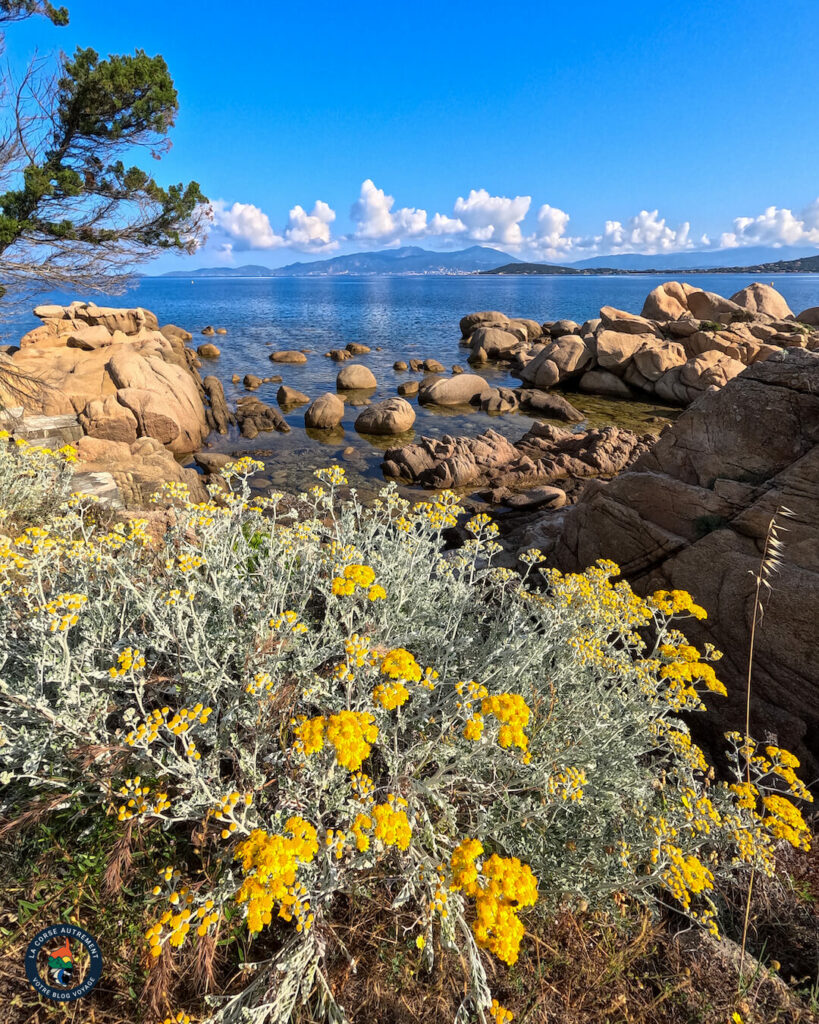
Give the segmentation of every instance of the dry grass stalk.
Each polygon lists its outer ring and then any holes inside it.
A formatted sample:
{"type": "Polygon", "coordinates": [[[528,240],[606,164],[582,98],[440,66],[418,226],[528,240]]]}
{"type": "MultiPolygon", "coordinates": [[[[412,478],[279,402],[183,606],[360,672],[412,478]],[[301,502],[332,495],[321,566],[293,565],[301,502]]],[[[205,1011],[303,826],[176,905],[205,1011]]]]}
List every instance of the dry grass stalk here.
{"type": "MultiPolygon", "coordinates": [[[[791,517],[795,514],[784,506],[779,506],[770,521],[765,540],[759,572],[755,575],[755,592],[751,626],[746,684],[745,724],[744,740],[746,749],[745,756],[746,783],[750,790],[751,785],[750,764],[750,717],[753,661],[757,625],[761,624],[764,614],[763,588],[772,593],[771,576],[777,572],[782,563],[781,556],[784,545],[777,534],[788,531],[777,522],[777,517],[791,517]]],[[[742,985],[743,970],[746,953],[752,896],[755,877],[755,868],[753,864],[750,871],[741,943],[738,985],[742,985]]]]}

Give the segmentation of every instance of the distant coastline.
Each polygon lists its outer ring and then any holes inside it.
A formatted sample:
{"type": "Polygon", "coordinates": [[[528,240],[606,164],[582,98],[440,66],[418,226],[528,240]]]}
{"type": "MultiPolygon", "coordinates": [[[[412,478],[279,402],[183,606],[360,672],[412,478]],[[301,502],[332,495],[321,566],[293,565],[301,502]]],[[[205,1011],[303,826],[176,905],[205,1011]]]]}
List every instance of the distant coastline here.
{"type": "Polygon", "coordinates": [[[743,266],[684,268],[665,269],[661,268],[645,268],[635,269],[602,267],[588,268],[558,267],[546,264],[514,263],[488,270],[477,271],[483,275],[524,276],[528,275],[549,276],[556,274],[569,274],[573,276],[652,275],[731,274],[746,274],[761,275],[799,273],[819,273],[819,256],[787,260],[743,266]]]}
{"type": "MultiPolygon", "coordinates": [[[[764,260],[740,266],[710,266],[706,265],[654,267],[634,266],[561,265],[525,262],[499,250],[487,247],[473,246],[468,249],[447,253],[432,252],[416,247],[346,255],[310,263],[300,262],[277,268],[254,265],[202,268],[148,276],[193,280],[214,279],[380,277],[548,276],[629,276],[719,274],[747,274],[764,276],[784,274],[819,272],[819,254],[784,260],[764,260]]],[[[611,259],[625,262],[629,254],[611,259]]]]}

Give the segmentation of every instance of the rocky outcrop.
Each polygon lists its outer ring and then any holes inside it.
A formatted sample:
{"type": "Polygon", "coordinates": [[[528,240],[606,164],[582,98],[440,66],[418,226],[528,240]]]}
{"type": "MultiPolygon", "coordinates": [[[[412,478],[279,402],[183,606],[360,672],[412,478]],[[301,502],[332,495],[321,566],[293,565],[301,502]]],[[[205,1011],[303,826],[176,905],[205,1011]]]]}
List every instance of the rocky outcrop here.
{"type": "Polygon", "coordinates": [[[535,423],[526,435],[513,444],[497,432],[489,430],[474,438],[445,436],[441,439],[422,438],[420,442],[386,451],[382,468],[386,477],[427,488],[502,487],[520,489],[565,479],[615,475],[648,449],[654,438],[649,435],[639,436],[615,427],[576,433],[547,424],[535,423]]]}
{"type": "Polygon", "coordinates": [[[509,363],[527,386],[543,390],[565,383],[579,386],[582,391],[612,397],[654,396],[676,404],[687,405],[709,389],[721,387],[747,367],[791,346],[819,351],[819,330],[812,329],[813,310],[803,311],[798,324],[783,297],[770,286],[759,283],[748,285],[730,299],[677,282],[667,282],[650,292],[640,315],[604,305],[599,317],[580,326],[573,321],[544,322],[539,336],[527,328],[530,321],[503,319],[500,313],[470,314],[461,321],[464,343],[471,347],[469,361],[478,366],[493,360],[509,363]]]}
{"type": "Polygon", "coordinates": [[[783,521],[781,563],[764,598],[764,616],[756,631],[751,729],[761,738],[771,735],[807,763],[806,776],[815,778],[819,767],[819,647],[816,642],[819,603],[819,355],[798,349],[775,353],[746,369],[720,389],[705,392],[643,456],[611,483],[590,482],[577,504],[509,535],[505,541],[515,552],[539,546],[551,564],[565,570],[580,570],[602,557],[615,560],[640,594],[660,589],[687,589],[709,613],[706,622],[687,621],[684,628],[694,643],[711,642],[725,654],[717,669],[730,692],[710,720],[716,739],[724,727],[741,728],[755,581],[771,517],[783,506],[794,514],[783,521]]]}
{"type": "MultiPolygon", "coordinates": [[[[119,310],[80,302],[66,306],[38,306],[35,311],[44,323],[24,336],[18,352],[6,357],[11,367],[36,382],[21,399],[27,413],[49,415],[74,413],[89,436],[128,443],[139,437],[153,437],[176,453],[189,453],[199,448],[209,431],[199,378],[192,368],[193,353],[185,348],[183,337],[189,333],[168,324],[159,332],[155,315],[141,308],[119,310]]],[[[0,394],[0,403],[17,404],[14,396],[0,394]]]]}
{"type": "Polygon", "coordinates": [[[154,438],[142,437],[131,443],[85,436],[76,443],[78,461],[74,467],[74,490],[101,495],[113,504],[142,507],[148,504],[153,494],[166,482],[186,483],[192,501],[199,502],[208,500],[203,479],[196,470],[183,468],[168,450],[154,438]]]}

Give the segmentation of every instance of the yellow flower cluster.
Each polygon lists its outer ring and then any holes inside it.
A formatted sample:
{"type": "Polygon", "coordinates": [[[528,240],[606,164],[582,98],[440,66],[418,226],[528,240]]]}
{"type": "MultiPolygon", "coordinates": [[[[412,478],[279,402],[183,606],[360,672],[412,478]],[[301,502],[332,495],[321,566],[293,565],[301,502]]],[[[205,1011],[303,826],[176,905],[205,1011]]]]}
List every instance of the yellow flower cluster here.
{"type": "Polygon", "coordinates": [[[367,712],[357,712],[343,711],[329,717],[326,728],[327,739],[335,748],[336,758],[341,765],[351,771],[359,769],[363,761],[369,756],[372,744],[377,739],[378,731],[372,715],[367,712]]]}
{"type": "Polygon", "coordinates": [[[304,623],[299,620],[299,616],[291,610],[287,610],[280,615],[270,620],[269,623],[270,628],[277,631],[286,629],[293,634],[304,634],[308,632],[308,628],[304,623]]]}
{"type": "Polygon", "coordinates": [[[341,765],[352,771],[356,771],[370,754],[372,744],[377,739],[378,733],[372,714],[365,712],[342,711],[335,715],[329,716],[318,716],[312,719],[303,718],[294,730],[297,738],[295,749],[307,756],[317,752],[323,748],[325,738],[335,749],[336,758],[341,765]]]}
{"type": "MultiPolygon", "coordinates": [[[[191,709],[183,709],[172,714],[169,706],[153,710],[137,728],[126,735],[125,743],[130,746],[148,747],[156,739],[163,728],[174,736],[182,736],[197,724],[206,725],[213,709],[200,703],[191,709]]],[[[195,759],[199,760],[199,754],[190,750],[190,744],[186,749],[195,759]]]]}
{"type": "Polygon", "coordinates": [[[367,591],[367,595],[370,601],[373,601],[386,598],[386,592],[382,586],[375,583],[375,571],[369,566],[355,563],[346,566],[341,575],[333,578],[331,586],[332,593],[337,596],[350,596],[354,594],[357,588],[367,591]]]}
{"type": "Polygon", "coordinates": [[[660,590],[649,596],[646,600],[646,604],[649,608],[654,609],[668,616],[675,615],[690,615],[699,620],[707,619],[707,612],[700,606],[695,604],[690,594],[683,590],[674,590],[670,591],[660,590]]]}
{"type": "Polygon", "coordinates": [[[516,858],[503,858],[494,853],[478,867],[477,858],[484,852],[481,842],[467,838],[454,849],[450,864],[453,889],[460,889],[476,900],[476,919],[471,926],[477,943],[511,966],[518,960],[520,943],[526,930],[517,915],[521,909],[537,902],[537,880],[529,867],[516,858]]]}
{"type": "MultiPolygon", "coordinates": [[[[501,723],[498,736],[498,744],[505,749],[515,745],[526,752],[528,747],[528,738],[523,730],[529,724],[530,710],[524,699],[519,694],[505,693],[498,695],[482,697],[481,711],[472,715],[466,724],[463,733],[466,739],[476,741],[481,738],[484,724],[481,717],[492,715],[501,723]]],[[[471,711],[471,701],[475,699],[471,694],[486,693],[486,689],[471,683],[457,683],[458,692],[466,695],[466,708],[471,711]]]]}
{"type": "Polygon", "coordinates": [[[703,752],[699,746],[693,743],[689,733],[678,727],[679,723],[673,725],[664,719],[659,719],[650,725],[649,730],[661,742],[664,738],[676,756],[693,769],[704,773],[708,771],[708,765],[703,752]]]}
{"type": "Polygon", "coordinates": [[[227,827],[221,830],[221,837],[225,839],[238,830],[240,820],[236,816],[237,804],[244,810],[252,805],[254,797],[252,791],[241,794],[237,791],[233,791],[219,800],[215,807],[209,810],[208,815],[212,815],[223,822],[227,823],[227,827]]]}
{"type": "Polygon", "coordinates": [[[785,782],[790,793],[797,798],[812,802],[813,796],[795,772],[796,768],[800,767],[800,762],[791,752],[778,747],[769,745],[765,749],[770,761],[770,771],[785,782]]]}
{"type": "Polygon", "coordinates": [[[403,705],[409,698],[409,692],[401,682],[395,681],[391,681],[378,684],[373,691],[373,700],[378,703],[386,710],[392,710],[403,705]]]}
{"type": "Polygon", "coordinates": [[[38,609],[38,611],[47,613],[50,632],[65,632],[78,622],[78,613],[87,604],[88,598],[84,594],[70,593],[62,593],[38,609]]]}
{"type": "Polygon", "coordinates": [[[411,653],[402,648],[397,648],[389,651],[383,658],[381,662],[381,673],[392,679],[419,682],[422,676],[421,668],[411,653]]]}
{"type": "Polygon", "coordinates": [[[373,820],[369,815],[359,812],[356,816],[351,831],[356,843],[356,847],[359,852],[364,852],[368,850],[370,846],[370,839],[366,832],[371,830],[373,826],[373,820]]]}
{"type": "Polygon", "coordinates": [[[660,874],[662,883],[675,899],[687,910],[691,907],[691,897],[713,888],[714,880],[712,872],[693,854],[686,856],[678,845],[665,841],[659,845],[659,859],[666,864],[660,874]]]}
{"type": "Polygon", "coordinates": [[[763,817],[762,822],[774,838],[784,840],[795,848],[806,851],[810,851],[810,832],[799,809],[788,798],[773,794],[763,797],[762,803],[768,813],[763,817]]]}
{"type": "Polygon", "coordinates": [[[714,806],[709,797],[705,793],[698,794],[691,787],[686,787],[679,796],[685,820],[690,823],[694,831],[708,835],[711,834],[712,828],[721,826],[723,821],[721,814],[714,806]]]}
{"type": "Polygon", "coordinates": [[[207,563],[205,556],[199,553],[187,552],[183,552],[177,555],[175,559],[167,559],[165,563],[166,570],[170,572],[175,569],[179,572],[186,574],[194,571],[207,563]]]}
{"type": "Polygon", "coordinates": [[[573,767],[569,767],[553,773],[547,779],[546,792],[551,797],[556,797],[563,801],[574,802],[579,802],[583,799],[584,793],[583,787],[589,783],[583,770],[573,767]]]}
{"type": "Polygon", "coordinates": [[[373,794],[375,787],[372,779],[365,772],[357,771],[352,774],[350,781],[351,786],[355,798],[362,803],[371,804],[374,802],[373,794]]]}
{"type": "Polygon", "coordinates": [[[326,829],[325,836],[325,845],[337,861],[343,857],[347,835],[343,830],[326,829]]]}
{"type": "MultiPolygon", "coordinates": [[[[145,937],[149,944],[151,955],[157,957],[161,954],[163,945],[166,940],[171,947],[182,947],[193,924],[197,924],[196,933],[199,937],[204,936],[211,927],[218,922],[220,915],[212,899],[208,899],[194,912],[192,905],[194,900],[189,888],[185,886],[178,891],[172,891],[168,899],[174,909],[166,910],[157,922],[145,932],[145,937]]],[[[155,895],[161,890],[156,886],[153,891],[155,895]]]]}
{"type": "Polygon", "coordinates": [[[491,517],[484,513],[480,513],[470,518],[465,524],[467,529],[477,537],[482,535],[485,538],[497,537],[499,533],[499,528],[492,521],[491,517]]]}
{"type": "Polygon", "coordinates": [[[191,1017],[183,1011],[179,1011],[174,1017],[167,1016],[161,1024],[191,1024],[191,1017]]]}
{"type": "Polygon", "coordinates": [[[318,479],[334,487],[346,485],[347,481],[346,475],[344,469],[337,465],[327,468],[322,468],[314,472],[314,476],[318,479]]]}
{"type": "Polygon", "coordinates": [[[377,656],[373,655],[371,652],[370,642],[367,637],[362,637],[357,633],[353,633],[345,642],[345,652],[347,661],[347,665],[351,668],[360,668],[368,665],[375,664],[377,656]]]}
{"type": "Polygon", "coordinates": [[[703,682],[707,689],[722,696],[727,696],[727,691],[723,683],[718,680],[712,666],[700,659],[700,653],[695,646],[685,643],[676,644],[665,643],[660,646],[659,651],[667,661],[660,669],[659,676],[667,685],[666,699],[675,711],[693,708],[699,708],[703,706],[695,687],[696,682],[703,682]]]}
{"type": "Polygon", "coordinates": [[[302,716],[295,729],[296,742],[293,748],[305,756],[309,756],[321,750],[324,744],[324,738],[325,720],[324,716],[318,716],[311,719],[302,716]]]}
{"type": "MultiPolygon", "coordinates": [[[[584,620],[594,622],[596,633],[626,634],[645,625],[654,615],[642,599],[635,595],[626,581],[612,584],[611,580],[620,574],[620,568],[613,561],[601,559],[581,574],[563,574],[554,569],[541,569],[549,584],[549,591],[546,604],[557,609],[572,611],[584,620]]],[[[538,595],[529,595],[536,600],[538,595]]]]}
{"type": "Polygon", "coordinates": [[[268,672],[260,672],[255,674],[253,680],[246,685],[245,692],[255,695],[271,692],[274,688],[275,684],[273,677],[268,672]]]}
{"type": "Polygon", "coordinates": [[[403,798],[397,797],[387,803],[374,805],[372,812],[375,823],[374,837],[388,846],[394,846],[403,851],[409,847],[412,831],[405,809],[407,802],[403,798]]]}
{"type": "Polygon", "coordinates": [[[263,926],[271,923],[274,904],[279,903],[279,915],[289,921],[295,913],[298,919],[299,930],[308,930],[314,921],[303,886],[296,887],[296,874],[300,864],[312,862],[318,850],[316,829],[301,817],[293,816],[285,824],[285,831],[291,835],[271,834],[262,829],[255,829],[247,840],[238,846],[236,856],[241,862],[246,876],[236,896],[238,904],[247,903],[247,921],[250,932],[260,932],[263,926]]]}
{"type": "Polygon", "coordinates": [[[460,505],[457,495],[450,491],[442,491],[435,498],[433,502],[418,502],[412,506],[413,520],[408,519],[404,516],[400,516],[396,521],[397,528],[404,532],[410,532],[414,522],[423,524],[435,531],[455,526],[457,522],[457,517],[464,512],[464,508],[460,505]]]}
{"type": "Polygon", "coordinates": [[[151,786],[143,785],[140,775],[131,779],[127,779],[119,791],[120,795],[128,798],[125,803],[118,808],[117,819],[122,822],[144,814],[155,816],[159,816],[172,805],[166,792],[157,792],[149,799],[151,792],[151,786]]]}
{"type": "Polygon", "coordinates": [[[482,715],[478,714],[474,714],[467,721],[463,731],[463,737],[470,741],[479,742],[482,736],[484,727],[484,719],[482,715]]]}
{"type": "Polygon", "coordinates": [[[489,1011],[496,1024],[509,1024],[514,1018],[514,1014],[510,1011],[498,1003],[497,999],[493,999],[489,1011]]]}
{"type": "Polygon", "coordinates": [[[117,666],[109,668],[109,677],[114,678],[125,675],[130,671],[138,671],[145,667],[145,657],[138,649],[129,647],[122,651],[117,660],[117,666]]]}

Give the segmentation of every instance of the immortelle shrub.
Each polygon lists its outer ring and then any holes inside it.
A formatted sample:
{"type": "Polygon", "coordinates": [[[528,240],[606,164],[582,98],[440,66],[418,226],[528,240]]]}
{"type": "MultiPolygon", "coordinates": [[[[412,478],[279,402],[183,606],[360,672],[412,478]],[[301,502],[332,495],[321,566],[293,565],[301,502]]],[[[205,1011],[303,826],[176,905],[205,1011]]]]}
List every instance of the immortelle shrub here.
{"type": "Polygon", "coordinates": [[[17,523],[46,515],[48,510],[57,507],[70,493],[72,476],[71,465],[77,461],[76,450],[69,444],[57,451],[31,444],[20,438],[12,440],[9,431],[0,430],[0,494],[3,498],[0,513],[4,518],[12,517],[17,523]]]}
{"type": "Polygon", "coordinates": [[[488,990],[485,956],[513,965],[536,918],[581,905],[615,912],[625,899],[656,907],[667,903],[716,934],[718,885],[750,864],[770,874],[778,842],[806,848],[808,832],[792,797],[809,798],[788,752],[729,737],[737,782],[718,783],[679,715],[703,707],[701,693],[725,693],[713,670],[716,651],[697,652],[680,630],[686,619],[705,615],[686,592],[671,591],[639,599],[608,561],[572,576],[541,568],[540,554],[531,551],[525,576],[491,566],[497,529],[484,514],[468,521],[472,539],[457,551],[443,552],[442,533],[463,512],[450,492],[410,507],[390,484],[371,508],[338,496],[343,470],[319,470],[310,516],[283,515],[280,495],[251,499],[247,479],[259,465],[245,458],[226,471],[227,487],[206,504],[192,505],[179,485],[165,486],[171,524],[161,542],[151,542],[143,520],[105,527],[95,522],[93,505],[75,495],[49,524],[4,537],[0,565],[0,686],[3,811],[10,818],[40,802],[75,808],[85,829],[99,816],[113,815],[150,850],[160,827],[176,838],[177,862],[156,862],[156,884],[143,893],[152,921],[144,939],[154,961],[202,943],[246,948],[249,933],[265,952],[242,991],[208,999],[210,1022],[286,1022],[305,1000],[314,1016],[346,1020],[325,973],[339,894],[375,901],[415,920],[407,940],[427,971],[441,948],[460,950],[468,975],[458,1021],[511,1019],[488,990]],[[742,781],[749,758],[752,784],[742,781]]]}

